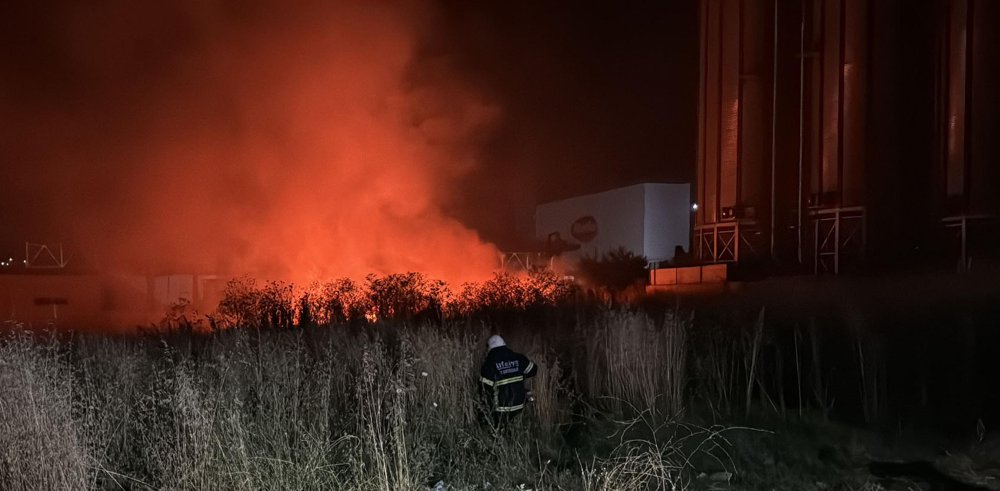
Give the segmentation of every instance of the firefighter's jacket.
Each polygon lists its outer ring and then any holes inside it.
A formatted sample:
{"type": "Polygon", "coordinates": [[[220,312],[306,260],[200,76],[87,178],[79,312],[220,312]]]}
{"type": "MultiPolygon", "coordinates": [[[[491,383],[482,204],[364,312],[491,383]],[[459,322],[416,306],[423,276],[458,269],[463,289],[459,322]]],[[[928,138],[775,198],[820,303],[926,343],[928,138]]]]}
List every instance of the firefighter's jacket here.
{"type": "Polygon", "coordinates": [[[488,352],[487,357],[481,368],[481,374],[480,385],[485,401],[494,412],[515,412],[524,408],[526,400],[526,391],[524,380],[537,374],[536,365],[523,355],[515,352],[505,346],[500,346],[492,349],[488,352]]]}

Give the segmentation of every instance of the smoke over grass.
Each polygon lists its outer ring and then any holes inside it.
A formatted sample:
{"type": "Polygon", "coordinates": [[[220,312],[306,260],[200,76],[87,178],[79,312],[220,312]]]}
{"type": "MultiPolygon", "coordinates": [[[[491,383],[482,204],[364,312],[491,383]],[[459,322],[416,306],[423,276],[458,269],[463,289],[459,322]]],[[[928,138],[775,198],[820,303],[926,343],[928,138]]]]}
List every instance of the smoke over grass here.
{"type": "Polygon", "coordinates": [[[495,249],[446,213],[455,182],[475,167],[476,148],[498,112],[449,68],[448,59],[421,54],[421,39],[435,23],[434,11],[384,2],[306,2],[291,7],[284,2],[239,2],[194,0],[148,4],[126,2],[27,4],[0,7],[4,24],[0,40],[14,48],[0,56],[0,143],[10,185],[0,197],[3,221],[9,225],[6,240],[63,240],[77,259],[105,270],[244,273],[300,281],[313,278],[416,271],[455,282],[487,278],[495,264],[495,249]]]}

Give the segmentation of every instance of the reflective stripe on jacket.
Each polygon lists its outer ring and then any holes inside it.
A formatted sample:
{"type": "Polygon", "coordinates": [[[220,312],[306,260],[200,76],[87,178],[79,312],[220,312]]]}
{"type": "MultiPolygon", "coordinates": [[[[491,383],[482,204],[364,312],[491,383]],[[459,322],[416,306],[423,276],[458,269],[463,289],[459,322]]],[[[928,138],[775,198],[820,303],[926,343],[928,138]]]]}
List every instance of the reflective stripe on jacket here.
{"type": "Polygon", "coordinates": [[[511,350],[504,345],[490,350],[481,368],[480,387],[485,401],[494,412],[514,412],[523,409],[526,399],[526,391],[523,380],[534,376],[537,372],[535,364],[522,355],[511,350]]]}

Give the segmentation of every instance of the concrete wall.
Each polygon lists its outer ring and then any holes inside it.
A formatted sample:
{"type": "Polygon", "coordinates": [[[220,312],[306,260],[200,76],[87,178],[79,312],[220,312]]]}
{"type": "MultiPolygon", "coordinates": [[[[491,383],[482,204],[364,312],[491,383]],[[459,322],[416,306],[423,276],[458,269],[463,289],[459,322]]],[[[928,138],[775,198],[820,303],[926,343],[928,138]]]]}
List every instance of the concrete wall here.
{"type": "Polygon", "coordinates": [[[212,311],[220,300],[225,279],[212,275],[171,275],[151,277],[122,275],[10,274],[0,275],[0,322],[20,323],[31,327],[44,327],[50,325],[75,329],[128,330],[139,325],[147,325],[162,319],[168,306],[182,298],[190,300],[195,308],[202,312],[212,311]]]}

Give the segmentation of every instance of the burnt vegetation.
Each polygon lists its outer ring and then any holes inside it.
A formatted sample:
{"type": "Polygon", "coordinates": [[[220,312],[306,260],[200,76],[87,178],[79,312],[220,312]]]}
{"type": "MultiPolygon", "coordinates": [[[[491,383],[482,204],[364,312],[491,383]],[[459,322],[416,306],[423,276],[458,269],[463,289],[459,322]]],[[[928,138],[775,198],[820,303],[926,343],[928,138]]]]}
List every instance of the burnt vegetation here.
{"type": "Polygon", "coordinates": [[[575,285],[548,271],[522,276],[498,274],[486,282],[465,284],[454,293],[444,281],[430,279],[419,273],[392,274],[383,276],[370,275],[361,283],[345,278],[323,283],[313,283],[298,292],[292,284],[271,281],[259,286],[254,278],[244,277],[233,279],[227,285],[223,299],[215,313],[201,317],[180,315],[188,305],[179,303],[155,329],[166,330],[185,329],[195,331],[212,331],[239,327],[259,329],[289,329],[295,327],[343,325],[356,326],[379,322],[418,324],[426,322],[485,321],[516,317],[525,319],[543,314],[550,309],[566,308],[573,305],[581,293],[575,285]]]}

